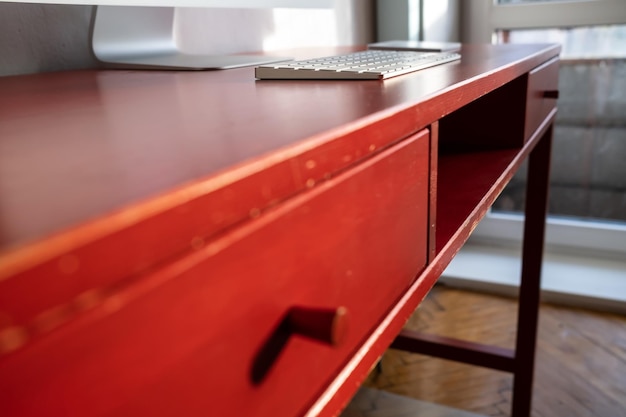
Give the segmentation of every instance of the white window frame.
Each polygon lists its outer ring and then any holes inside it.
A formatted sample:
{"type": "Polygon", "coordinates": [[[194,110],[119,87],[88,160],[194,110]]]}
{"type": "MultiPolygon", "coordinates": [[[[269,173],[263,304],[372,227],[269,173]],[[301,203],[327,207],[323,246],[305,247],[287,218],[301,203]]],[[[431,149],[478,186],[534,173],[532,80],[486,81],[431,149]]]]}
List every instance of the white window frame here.
{"type": "MultiPolygon", "coordinates": [[[[621,24],[626,23],[626,0],[573,0],[543,3],[530,3],[498,4],[493,0],[473,0],[463,3],[462,24],[462,36],[464,42],[493,42],[496,30],[547,28],[598,25],[621,24]]],[[[549,216],[546,233],[546,247],[548,251],[601,256],[619,260],[626,259],[626,224],[577,220],[568,220],[549,216]]],[[[489,241],[496,244],[519,243],[522,235],[523,215],[513,214],[503,214],[490,212],[481,223],[473,234],[472,241],[482,243],[489,241]]]]}
{"type": "Polygon", "coordinates": [[[494,0],[470,0],[462,3],[462,37],[464,42],[491,42],[496,30],[550,28],[580,26],[622,24],[626,23],[626,0],[567,0],[543,3],[527,3],[499,4],[494,0]]]}

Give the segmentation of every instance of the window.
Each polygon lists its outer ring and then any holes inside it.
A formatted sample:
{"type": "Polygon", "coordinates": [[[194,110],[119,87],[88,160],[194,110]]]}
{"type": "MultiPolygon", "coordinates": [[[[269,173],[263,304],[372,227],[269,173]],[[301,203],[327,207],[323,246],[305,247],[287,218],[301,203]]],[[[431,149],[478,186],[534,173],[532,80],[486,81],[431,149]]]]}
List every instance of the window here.
{"type": "MultiPolygon", "coordinates": [[[[462,3],[461,28],[463,42],[557,42],[562,44],[559,109],[555,126],[551,183],[551,192],[542,283],[544,299],[626,313],[626,166],[626,99],[623,93],[626,89],[626,8],[623,0],[586,0],[570,1],[548,0],[479,0],[462,3]]],[[[450,284],[481,290],[513,293],[519,282],[519,248],[523,227],[523,205],[525,176],[522,170],[505,190],[490,212],[477,228],[470,241],[445,272],[445,281],[450,284]]]]}
{"type": "MultiPolygon", "coordinates": [[[[626,10],[623,1],[601,0],[590,1],[530,0],[499,0],[498,4],[474,2],[467,6],[474,20],[466,22],[465,35],[495,42],[557,42],[562,44],[559,109],[555,129],[549,210],[550,217],[547,240],[548,245],[588,251],[610,252],[623,257],[626,252],[626,226],[626,135],[626,98],[622,92],[626,90],[626,10]],[[595,241],[609,243],[595,248],[595,241]],[[576,239],[571,235],[576,229],[580,233],[576,239]],[[593,238],[593,232],[603,237],[593,238]]],[[[477,231],[477,237],[518,240],[521,226],[505,226],[505,223],[521,223],[524,200],[525,175],[523,169],[505,190],[494,206],[492,212],[477,231]],[[507,230],[514,234],[506,237],[507,230]]]]}

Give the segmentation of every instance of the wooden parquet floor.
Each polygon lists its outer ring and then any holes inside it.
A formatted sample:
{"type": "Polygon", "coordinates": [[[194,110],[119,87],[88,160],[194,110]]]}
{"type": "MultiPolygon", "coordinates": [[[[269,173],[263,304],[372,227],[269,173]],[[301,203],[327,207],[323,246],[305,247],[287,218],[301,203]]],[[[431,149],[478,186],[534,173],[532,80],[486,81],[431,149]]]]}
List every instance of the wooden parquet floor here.
{"type": "MultiPolygon", "coordinates": [[[[626,417],[626,316],[545,305],[541,305],[533,398],[532,417],[626,417]]],[[[512,381],[511,374],[390,349],[383,357],[380,367],[372,372],[364,386],[375,388],[488,416],[509,416],[512,381]]],[[[458,290],[440,286],[436,286],[407,324],[406,328],[513,348],[515,341],[515,324],[517,316],[517,304],[515,299],[458,290]]]]}

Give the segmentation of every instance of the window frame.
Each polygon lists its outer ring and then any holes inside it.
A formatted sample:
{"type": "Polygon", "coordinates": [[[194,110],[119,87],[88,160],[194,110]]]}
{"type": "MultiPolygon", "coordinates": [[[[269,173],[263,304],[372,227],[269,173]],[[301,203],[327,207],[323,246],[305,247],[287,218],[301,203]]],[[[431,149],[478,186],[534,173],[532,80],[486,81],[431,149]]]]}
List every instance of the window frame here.
{"type": "MultiPolygon", "coordinates": [[[[497,31],[518,29],[561,28],[565,27],[620,24],[626,24],[626,0],[569,0],[541,3],[515,3],[499,4],[494,0],[462,2],[462,42],[495,42],[497,31]]],[[[546,234],[546,250],[553,252],[590,255],[613,259],[622,260],[626,257],[626,223],[608,222],[589,220],[566,219],[555,216],[548,216],[546,234]]],[[[513,245],[521,243],[524,215],[520,214],[495,213],[490,211],[485,217],[475,231],[469,242],[513,245]]]]}
{"type": "Polygon", "coordinates": [[[626,23],[626,9],[624,0],[565,0],[553,2],[519,3],[498,4],[495,0],[462,1],[462,36],[464,42],[491,42],[496,31],[500,30],[556,28],[578,26],[622,24],[626,23]]]}

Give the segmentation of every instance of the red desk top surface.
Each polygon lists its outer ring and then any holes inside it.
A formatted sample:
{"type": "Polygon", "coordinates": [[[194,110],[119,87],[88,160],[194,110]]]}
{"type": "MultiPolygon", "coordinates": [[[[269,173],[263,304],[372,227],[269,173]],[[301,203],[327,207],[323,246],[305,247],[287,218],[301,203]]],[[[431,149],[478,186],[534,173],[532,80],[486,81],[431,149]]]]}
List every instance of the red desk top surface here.
{"type": "MultiPolygon", "coordinates": [[[[556,45],[471,45],[463,47],[461,61],[382,81],[255,81],[252,68],[199,72],[104,70],[87,70],[0,78],[0,254],[12,253],[24,245],[107,216],[142,216],[160,211],[213,189],[222,188],[253,173],[284,165],[272,178],[289,178],[290,185],[274,193],[272,200],[278,200],[317,179],[425,126],[499,85],[519,76],[555,54],[556,45]],[[492,78],[489,73],[505,68],[492,78]]],[[[303,51],[301,56],[327,55],[328,51],[303,51]]]]}

